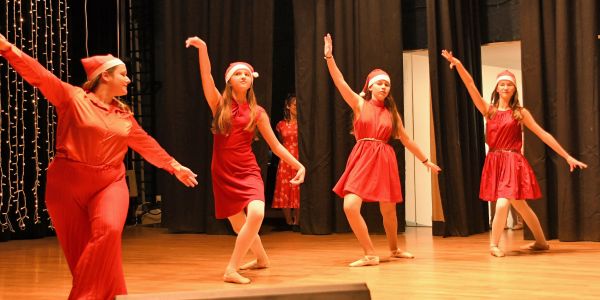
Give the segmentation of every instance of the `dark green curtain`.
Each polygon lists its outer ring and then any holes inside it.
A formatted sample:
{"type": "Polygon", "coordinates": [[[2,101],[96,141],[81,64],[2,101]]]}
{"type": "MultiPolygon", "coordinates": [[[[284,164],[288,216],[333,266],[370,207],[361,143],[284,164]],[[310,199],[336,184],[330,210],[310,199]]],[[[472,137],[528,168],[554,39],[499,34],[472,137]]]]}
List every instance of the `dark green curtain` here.
{"type": "MultiPolygon", "coordinates": [[[[154,1],[156,16],[156,71],[162,86],[157,97],[157,139],[174,157],[197,173],[199,186],[193,189],[186,188],[177,181],[164,177],[169,176],[161,172],[162,179],[159,187],[164,198],[162,222],[171,231],[222,233],[229,232],[227,222],[214,218],[214,205],[210,173],[213,137],[210,131],[211,113],[202,90],[196,49],[186,49],[184,42],[187,37],[196,35],[207,42],[214,79],[218,89],[224,88],[224,72],[231,61],[248,61],[261,76],[256,79],[254,88],[260,105],[270,112],[271,104],[273,57],[273,0],[239,1],[230,0],[220,1],[154,1]]],[[[254,150],[265,177],[268,159],[267,147],[263,140],[254,143],[254,150]]]]}
{"type": "Polygon", "coordinates": [[[489,227],[486,202],[480,201],[478,196],[481,172],[485,156],[483,122],[483,118],[472,102],[467,91],[455,70],[449,70],[447,61],[440,55],[442,49],[451,50],[463,63],[466,69],[472,74],[477,86],[481,91],[481,59],[479,23],[479,0],[458,1],[430,0],[427,4],[427,24],[433,118],[435,135],[437,162],[443,170],[439,177],[440,192],[445,222],[433,222],[433,234],[444,236],[466,236],[487,231],[489,227]]]}
{"type": "MultiPolygon", "coordinates": [[[[323,36],[329,32],[333,37],[334,53],[336,60],[348,83],[356,91],[362,89],[367,74],[374,68],[382,68],[390,74],[392,82],[392,93],[402,114],[403,102],[403,92],[401,2],[396,0],[377,1],[357,0],[351,1],[293,0],[296,54],[296,89],[298,110],[300,159],[307,169],[307,178],[301,189],[301,218],[302,232],[312,234],[327,234],[333,232],[350,231],[343,210],[343,202],[331,190],[343,172],[349,154],[356,140],[350,133],[352,122],[352,111],[343,100],[330,79],[323,56],[323,36]]],[[[363,205],[363,215],[371,232],[384,232],[378,205],[372,203],[363,205]]],[[[396,144],[396,151],[401,178],[404,179],[404,149],[396,144]]],[[[405,230],[404,205],[398,205],[399,231],[405,230]]]]}
{"type": "MultiPolygon", "coordinates": [[[[600,179],[599,156],[600,152],[599,83],[598,75],[599,65],[598,15],[599,5],[595,0],[572,1],[544,0],[521,1],[521,22],[523,87],[524,103],[538,123],[557,139],[571,155],[589,165],[588,169],[570,173],[565,161],[530,131],[525,132],[525,154],[532,166],[542,189],[543,199],[529,202],[539,218],[548,239],[557,238],[562,241],[600,241],[600,179]]],[[[526,236],[531,237],[529,231],[526,236]]]]}

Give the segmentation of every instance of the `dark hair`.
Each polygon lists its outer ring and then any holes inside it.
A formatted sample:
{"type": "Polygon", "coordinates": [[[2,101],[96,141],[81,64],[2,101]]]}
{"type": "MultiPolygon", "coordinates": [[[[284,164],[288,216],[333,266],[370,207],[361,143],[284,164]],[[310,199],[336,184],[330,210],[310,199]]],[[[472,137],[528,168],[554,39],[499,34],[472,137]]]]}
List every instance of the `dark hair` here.
{"type": "MultiPolygon", "coordinates": [[[[516,85],[513,83],[515,90],[508,104],[511,111],[512,111],[512,115],[514,119],[520,122],[523,117],[521,111],[524,108],[520,105],[519,100],[518,93],[516,85]]],[[[497,90],[498,85],[497,83],[491,95],[491,103],[490,107],[487,112],[486,118],[491,119],[494,117],[498,109],[499,102],[500,96],[497,90]]]]}
{"type": "MultiPolygon", "coordinates": [[[[82,87],[85,91],[94,92],[98,88],[99,84],[100,86],[101,78],[102,73],[98,74],[96,77],[83,83],[82,87]]],[[[123,110],[131,113],[132,111],[130,107],[126,104],[117,98],[113,98],[113,101],[118,105],[116,106],[123,110]]],[[[112,75],[116,69],[117,66],[115,66],[110,68],[105,71],[112,75]]]]}
{"type": "Polygon", "coordinates": [[[286,98],[285,100],[284,115],[284,120],[288,123],[291,119],[290,107],[292,103],[297,101],[296,96],[294,93],[289,93],[286,98]]]}

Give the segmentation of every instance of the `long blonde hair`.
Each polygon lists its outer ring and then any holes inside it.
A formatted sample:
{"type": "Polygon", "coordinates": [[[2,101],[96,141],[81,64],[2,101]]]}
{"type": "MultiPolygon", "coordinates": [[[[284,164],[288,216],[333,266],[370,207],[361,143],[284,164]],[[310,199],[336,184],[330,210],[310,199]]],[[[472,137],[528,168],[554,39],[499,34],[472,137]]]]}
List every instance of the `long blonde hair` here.
{"type": "MultiPolygon", "coordinates": [[[[95,92],[96,90],[99,86],[101,82],[101,79],[102,73],[101,73],[94,78],[83,83],[82,88],[86,91],[91,92],[95,92]]],[[[115,97],[114,96],[113,100],[117,105],[118,108],[127,112],[131,113],[132,111],[130,107],[119,99],[115,97]]],[[[112,76],[117,66],[105,70],[112,76]]]]}
{"type": "MultiPolygon", "coordinates": [[[[212,124],[212,129],[213,133],[225,134],[229,134],[231,129],[231,115],[232,111],[231,106],[233,99],[233,93],[231,85],[228,81],[222,94],[222,98],[220,100],[215,113],[212,124]]],[[[253,86],[251,86],[246,93],[246,97],[250,110],[250,120],[244,129],[247,131],[254,131],[257,123],[256,117],[257,113],[257,101],[253,90],[253,86]]]]}

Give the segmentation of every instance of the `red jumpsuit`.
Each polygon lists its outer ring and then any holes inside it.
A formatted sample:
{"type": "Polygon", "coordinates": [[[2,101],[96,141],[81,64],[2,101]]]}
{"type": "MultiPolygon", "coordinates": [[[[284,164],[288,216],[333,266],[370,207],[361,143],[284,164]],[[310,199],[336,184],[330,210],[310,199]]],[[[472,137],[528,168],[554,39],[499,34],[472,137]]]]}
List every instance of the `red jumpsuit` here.
{"type": "Polygon", "coordinates": [[[0,53],[27,82],[40,89],[44,96],[57,108],[58,120],[55,157],[48,167],[46,190],[46,205],[73,277],[73,284],[69,299],[112,299],[117,295],[127,293],[122,267],[121,254],[121,237],[128,207],[129,195],[125,179],[124,157],[129,146],[151,163],[172,173],[179,164],[151,137],[141,128],[131,114],[113,105],[106,104],[82,89],[61,81],[36,61],[13,46],[8,50],[0,53]]]}

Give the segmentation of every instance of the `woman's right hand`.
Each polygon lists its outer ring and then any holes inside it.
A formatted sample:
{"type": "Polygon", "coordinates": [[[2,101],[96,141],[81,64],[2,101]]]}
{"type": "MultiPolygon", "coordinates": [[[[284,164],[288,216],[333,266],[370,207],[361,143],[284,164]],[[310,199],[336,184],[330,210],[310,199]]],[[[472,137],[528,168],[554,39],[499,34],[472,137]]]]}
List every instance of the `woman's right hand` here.
{"type": "Polygon", "coordinates": [[[192,37],[189,37],[186,41],[186,48],[188,48],[191,46],[193,46],[199,49],[206,49],[206,43],[201,39],[196,36],[192,37]]]}
{"type": "Polygon", "coordinates": [[[444,49],[441,54],[450,64],[450,69],[451,69],[456,65],[460,64],[461,63],[458,59],[454,57],[451,51],[448,51],[444,49]]]}
{"type": "Polygon", "coordinates": [[[324,36],[324,56],[327,57],[331,57],[332,55],[333,48],[332,44],[332,40],[330,35],[329,33],[324,36]]]}
{"type": "Polygon", "coordinates": [[[5,51],[9,49],[13,45],[9,42],[8,42],[6,38],[1,34],[0,35],[0,51],[5,51]]]}
{"type": "Polygon", "coordinates": [[[299,185],[304,182],[305,172],[305,167],[303,166],[298,169],[296,174],[295,177],[290,180],[290,183],[293,185],[299,185]]]}

